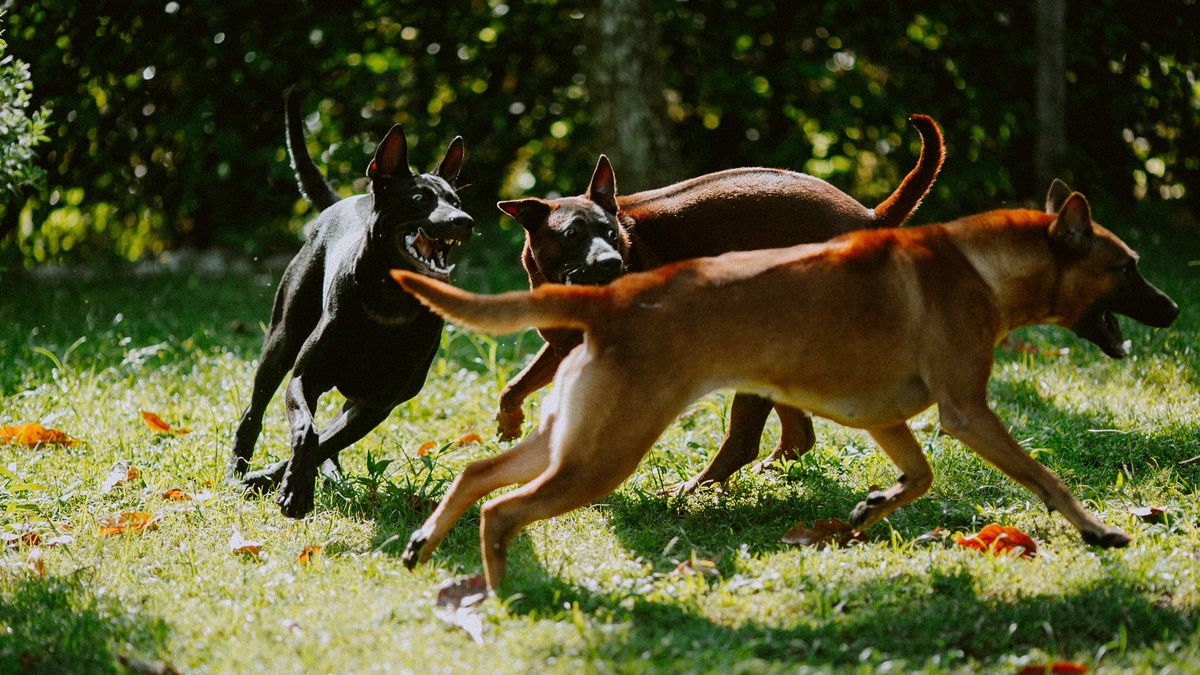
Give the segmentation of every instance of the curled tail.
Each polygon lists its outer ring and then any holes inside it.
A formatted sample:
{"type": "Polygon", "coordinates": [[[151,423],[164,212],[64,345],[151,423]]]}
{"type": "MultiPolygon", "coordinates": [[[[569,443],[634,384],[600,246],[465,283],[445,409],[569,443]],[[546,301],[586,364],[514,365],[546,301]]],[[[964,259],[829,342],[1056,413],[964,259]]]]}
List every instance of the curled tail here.
{"type": "Polygon", "coordinates": [[[289,156],[301,193],[321,212],[341,199],[326,180],[309,155],[302,130],[298,98],[293,87],[285,92],[285,112],[286,144],[289,156]]]}
{"type": "Polygon", "coordinates": [[[933,185],[940,170],[944,157],[944,147],[942,134],[936,122],[929,116],[918,114],[910,115],[909,121],[916,128],[922,139],[922,148],[916,165],[907,175],[894,192],[875,208],[875,223],[877,227],[899,227],[916,210],[933,185]]]}
{"type": "Polygon", "coordinates": [[[482,295],[468,292],[446,283],[415,273],[403,270],[392,270],[391,275],[401,286],[434,312],[455,323],[478,331],[493,334],[509,333],[529,327],[542,328],[564,328],[588,330],[605,316],[611,292],[605,287],[546,284],[529,291],[516,291],[493,295],[482,295]]]}

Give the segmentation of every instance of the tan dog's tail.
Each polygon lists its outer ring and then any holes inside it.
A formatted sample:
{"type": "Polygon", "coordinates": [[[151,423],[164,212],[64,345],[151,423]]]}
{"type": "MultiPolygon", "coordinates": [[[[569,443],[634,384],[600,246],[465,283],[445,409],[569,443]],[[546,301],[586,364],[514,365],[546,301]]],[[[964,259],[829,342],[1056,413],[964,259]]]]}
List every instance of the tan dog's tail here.
{"type": "Polygon", "coordinates": [[[918,114],[910,115],[909,121],[916,128],[922,139],[922,148],[917,163],[892,194],[875,208],[875,226],[880,227],[899,227],[916,210],[933,185],[944,161],[944,147],[942,133],[937,123],[929,116],[918,114]]]}
{"type": "Polygon", "coordinates": [[[392,270],[391,275],[401,286],[434,312],[455,323],[478,331],[493,334],[503,334],[529,327],[588,329],[603,315],[610,293],[605,287],[589,286],[566,286],[547,284],[530,291],[516,291],[493,295],[484,295],[468,292],[446,283],[404,270],[392,270]]]}

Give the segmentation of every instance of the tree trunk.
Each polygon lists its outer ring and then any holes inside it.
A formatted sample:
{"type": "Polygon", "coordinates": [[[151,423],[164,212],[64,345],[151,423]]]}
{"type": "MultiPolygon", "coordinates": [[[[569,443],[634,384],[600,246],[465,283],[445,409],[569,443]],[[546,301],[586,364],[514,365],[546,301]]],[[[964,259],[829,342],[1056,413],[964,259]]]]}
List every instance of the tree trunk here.
{"type": "Polygon", "coordinates": [[[588,90],[596,131],[596,151],[610,156],[620,193],[627,194],[664,185],[680,178],[677,157],[669,139],[663,81],[659,62],[658,41],[651,0],[597,0],[588,18],[588,90]]]}
{"type": "Polygon", "coordinates": [[[1039,127],[1035,148],[1035,175],[1040,189],[1046,189],[1057,174],[1066,153],[1065,111],[1066,79],[1064,39],[1065,23],[1065,0],[1035,0],[1037,60],[1036,73],[1036,111],[1039,127]]]}

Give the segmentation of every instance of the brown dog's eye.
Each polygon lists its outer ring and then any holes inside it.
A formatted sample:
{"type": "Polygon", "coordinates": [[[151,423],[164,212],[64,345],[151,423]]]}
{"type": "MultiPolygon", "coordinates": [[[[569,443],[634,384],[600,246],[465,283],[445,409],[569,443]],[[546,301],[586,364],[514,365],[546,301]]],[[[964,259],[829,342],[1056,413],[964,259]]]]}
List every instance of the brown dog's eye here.
{"type": "Polygon", "coordinates": [[[616,230],[611,230],[606,233],[606,238],[610,241],[615,242],[618,238],[618,234],[616,230]]]}

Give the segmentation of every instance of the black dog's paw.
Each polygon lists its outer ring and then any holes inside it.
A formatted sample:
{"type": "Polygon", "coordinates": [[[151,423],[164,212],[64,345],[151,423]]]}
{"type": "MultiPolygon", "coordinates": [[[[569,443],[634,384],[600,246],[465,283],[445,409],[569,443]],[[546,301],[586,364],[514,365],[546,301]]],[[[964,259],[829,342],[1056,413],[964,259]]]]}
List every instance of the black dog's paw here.
{"type": "Polygon", "coordinates": [[[295,519],[301,519],[313,510],[314,500],[313,490],[310,486],[307,490],[301,489],[288,489],[284,487],[276,501],[280,508],[281,512],[284,516],[295,519]]]}
{"type": "Polygon", "coordinates": [[[866,499],[860,502],[855,506],[850,515],[850,522],[856,529],[860,528],[869,523],[872,515],[880,505],[884,504],[887,500],[887,495],[881,491],[873,491],[867,495],[866,499]]]}
{"type": "Polygon", "coordinates": [[[413,532],[402,556],[402,562],[408,570],[412,570],[420,561],[422,549],[428,541],[428,535],[424,533],[423,528],[413,532]]]}
{"type": "Polygon", "coordinates": [[[246,492],[259,495],[264,495],[274,490],[280,483],[287,468],[288,463],[285,459],[261,470],[247,473],[239,479],[230,479],[237,485],[243,488],[246,492]]]}
{"type": "Polygon", "coordinates": [[[1131,541],[1131,537],[1122,531],[1115,528],[1108,528],[1105,530],[1097,532],[1086,530],[1081,531],[1081,535],[1085,543],[1104,548],[1125,548],[1131,541]]]}

